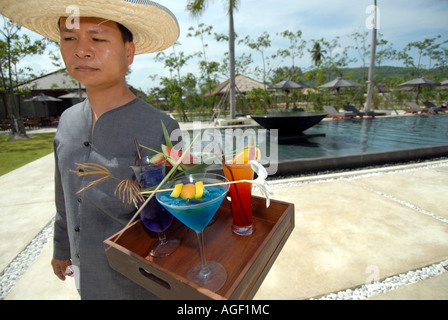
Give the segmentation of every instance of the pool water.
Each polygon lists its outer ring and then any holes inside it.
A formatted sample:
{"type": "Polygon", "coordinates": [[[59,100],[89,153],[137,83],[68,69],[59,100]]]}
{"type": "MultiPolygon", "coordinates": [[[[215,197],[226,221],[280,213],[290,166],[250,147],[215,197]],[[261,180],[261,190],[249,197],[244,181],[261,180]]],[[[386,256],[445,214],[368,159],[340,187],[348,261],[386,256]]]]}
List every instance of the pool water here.
{"type": "Polygon", "coordinates": [[[306,131],[305,134],[325,134],[325,137],[316,137],[293,144],[278,146],[279,161],[308,158],[341,156],[369,152],[380,152],[437,145],[448,144],[448,114],[436,114],[432,115],[420,115],[389,117],[379,117],[372,119],[352,119],[323,121],[306,131]]]}
{"type": "MultiPolygon", "coordinates": [[[[249,143],[248,132],[253,136],[262,150],[262,164],[273,162],[281,162],[314,158],[329,158],[367,153],[379,153],[383,152],[443,145],[448,146],[448,114],[419,115],[380,117],[359,119],[361,118],[337,120],[326,119],[304,132],[308,135],[318,135],[307,139],[300,139],[292,143],[284,144],[275,142],[274,148],[269,144],[276,139],[269,136],[263,127],[249,127],[230,129],[221,129],[214,128],[201,130],[202,140],[199,145],[201,149],[192,148],[193,152],[209,152],[220,154],[221,147],[208,147],[217,141],[221,144],[224,153],[234,150],[239,150],[249,143]],[[218,136],[213,138],[207,137],[206,132],[218,132],[218,136]],[[230,139],[226,136],[229,130],[231,135],[230,139]]],[[[191,130],[187,130],[191,140],[197,133],[191,130]]]]}

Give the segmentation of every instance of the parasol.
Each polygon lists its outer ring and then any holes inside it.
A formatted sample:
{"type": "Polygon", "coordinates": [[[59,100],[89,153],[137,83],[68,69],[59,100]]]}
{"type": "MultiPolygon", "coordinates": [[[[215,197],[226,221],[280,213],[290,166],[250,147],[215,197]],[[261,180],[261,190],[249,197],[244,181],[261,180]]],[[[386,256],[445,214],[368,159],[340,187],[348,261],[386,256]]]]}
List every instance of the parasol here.
{"type": "Polygon", "coordinates": [[[53,102],[57,102],[62,101],[64,100],[60,99],[46,95],[42,93],[39,94],[28,99],[24,99],[25,102],[33,102],[33,104],[34,106],[34,102],[40,102],[42,103],[44,108],[43,108],[45,116],[48,116],[48,103],[53,102]]]}
{"type": "Polygon", "coordinates": [[[421,78],[416,78],[412,80],[399,84],[398,87],[403,88],[408,88],[410,87],[415,88],[416,86],[417,90],[416,102],[418,105],[418,100],[420,93],[422,87],[428,87],[439,86],[440,82],[429,80],[423,77],[419,77],[421,78]]]}
{"type": "Polygon", "coordinates": [[[284,90],[286,93],[286,109],[288,109],[289,105],[289,101],[288,96],[291,89],[296,89],[309,88],[309,86],[288,79],[279,82],[269,87],[268,89],[284,90]]]}
{"type": "Polygon", "coordinates": [[[23,101],[28,102],[44,102],[59,101],[63,101],[60,99],[56,98],[46,95],[42,93],[41,93],[37,95],[32,97],[33,98],[26,99],[23,101]]]}
{"type": "Polygon", "coordinates": [[[340,88],[349,88],[362,87],[363,85],[346,79],[341,77],[337,77],[337,78],[331,81],[320,86],[318,87],[321,88],[333,88],[337,90],[337,103],[338,105],[340,94],[340,88]]]}

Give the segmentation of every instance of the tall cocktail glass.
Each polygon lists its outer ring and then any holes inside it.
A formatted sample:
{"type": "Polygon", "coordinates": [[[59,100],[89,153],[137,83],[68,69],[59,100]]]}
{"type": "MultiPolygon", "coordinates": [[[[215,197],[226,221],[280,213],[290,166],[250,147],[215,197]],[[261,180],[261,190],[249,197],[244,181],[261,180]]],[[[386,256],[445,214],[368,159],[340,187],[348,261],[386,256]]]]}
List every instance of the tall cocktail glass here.
{"type": "MultiPolygon", "coordinates": [[[[243,182],[230,185],[229,193],[230,193],[233,216],[233,224],[232,231],[238,235],[250,235],[253,233],[252,212],[252,183],[243,182]]],[[[250,165],[251,164],[235,164],[231,161],[227,161],[223,166],[223,170],[227,179],[230,181],[249,180],[253,180],[254,172],[250,165]]]]}
{"type": "MultiPolygon", "coordinates": [[[[169,255],[177,249],[180,243],[180,240],[173,238],[167,238],[166,233],[165,232],[172,223],[173,219],[173,215],[162,206],[160,204],[155,198],[152,198],[148,204],[143,209],[140,214],[143,225],[149,230],[158,233],[158,240],[150,249],[149,254],[153,257],[165,257],[169,255]]],[[[150,188],[159,184],[163,179],[165,175],[165,163],[159,164],[147,164],[142,166],[132,167],[137,178],[137,179],[143,188],[150,188]]],[[[140,207],[143,203],[139,203],[140,207]]]]}
{"type": "Polygon", "coordinates": [[[227,278],[227,274],[223,266],[216,262],[210,261],[206,261],[204,250],[203,230],[209,223],[219,208],[229,189],[228,184],[213,186],[209,185],[216,184],[226,183],[227,179],[222,176],[214,174],[194,174],[181,178],[177,179],[164,186],[163,189],[171,189],[177,184],[194,184],[199,181],[202,181],[204,186],[204,192],[201,199],[189,199],[175,198],[171,197],[171,191],[162,191],[156,195],[157,200],[180,221],[188,227],[196,232],[198,239],[201,262],[190,269],[186,274],[186,278],[191,281],[214,292],[218,291],[224,284],[227,278]]]}

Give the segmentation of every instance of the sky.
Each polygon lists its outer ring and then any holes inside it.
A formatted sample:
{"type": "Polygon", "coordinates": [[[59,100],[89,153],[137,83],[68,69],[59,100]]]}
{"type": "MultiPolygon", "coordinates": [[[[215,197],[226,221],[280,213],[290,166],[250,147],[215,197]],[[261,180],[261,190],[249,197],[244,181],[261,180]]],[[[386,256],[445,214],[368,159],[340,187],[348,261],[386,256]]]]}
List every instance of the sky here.
{"type": "MultiPolygon", "coordinates": [[[[248,35],[253,39],[257,38],[265,31],[270,34],[272,42],[271,48],[265,53],[270,55],[276,52],[278,48],[285,48],[289,43],[276,34],[286,30],[294,32],[301,29],[303,40],[322,39],[329,41],[339,36],[341,48],[355,44],[350,35],[354,32],[370,32],[365,23],[371,20],[371,12],[367,9],[375,2],[371,0],[241,0],[240,7],[234,15],[235,30],[240,39],[248,35]]],[[[379,24],[379,31],[387,41],[393,45],[394,49],[401,50],[411,41],[421,41],[441,35],[441,40],[448,40],[448,0],[377,0],[380,15],[379,24]]],[[[202,23],[213,26],[213,32],[228,34],[228,17],[224,9],[224,0],[212,0],[203,16],[198,19],[192,17],[186,10],[186,0],[159,0],[158,2],[171,10],[177,18],[181,29],[179,40],[180,44],[176,49],[188,55],[198,51],[202,47],[199,38],[187,37],[188,28],[202,23]]],[[[170,76],[169,72],[164,68],[163,63],[154,61],[155,54],[136,55],[132,68],[132,72],[128,78],[128,83],[145,91],[158,85],[161,76],[170,76]],[[156,80],[149,79],[149,75],[159,75],[156,80]]],[[[57,70],[45,56],[26,58],[21,64],[30,66],[37,71],[51,72],[57,70]]],[[[218,43],[210,38],[207,54],[209,59],[221,62],[228,49],[227,43],[218,43]]],[[[243,44],[236,44],[236,56],[251,52],[256,65],[261,65],[260,54],[251,50],[243,44]]],[[[199,76],[197,60],[190,60],[188,65],[182,70],[183,75],[189,72],[199,76]]],[[[305,52],[303,57],[295,64],[305,70],[312,65],[309,53],[305,52]]],[[[360,58],[355,51],[351,49],[350,56],[360,58]]],[[[291,60],[285,60],[283,65],[291,65],[291,60]]],[[[33,38],[40,38],[36,34],[29,32],[33,38]]],[[[167,55],[173,52],[171,48],[166,50],[167,55]]],[[[361,66],[361,61],[350,66],[361,66]]],[[[396,61],[384,64],[397,65],[396,61]]],[[[223,75],[221,81],[227,80],[223,75]]]]}

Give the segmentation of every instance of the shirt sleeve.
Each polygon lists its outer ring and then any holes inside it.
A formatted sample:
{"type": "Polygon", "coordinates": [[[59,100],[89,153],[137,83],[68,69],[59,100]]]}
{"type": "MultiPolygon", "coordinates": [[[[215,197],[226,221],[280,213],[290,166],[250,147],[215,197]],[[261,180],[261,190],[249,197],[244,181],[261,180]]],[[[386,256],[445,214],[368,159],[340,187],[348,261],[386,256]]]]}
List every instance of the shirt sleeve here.
{"type": "Polygon", "coordinates": [[[54,226],[54,231],[53,258],[60,260],[66,260],[70,259],[70,243],[68,234],[67,230],[66,209],[65,205],[64,194],[61,181],[61,176],[60,171],[58,165],[58,161],[57,152],[55,152],[55,196],[56,214],[54,226]]]}

